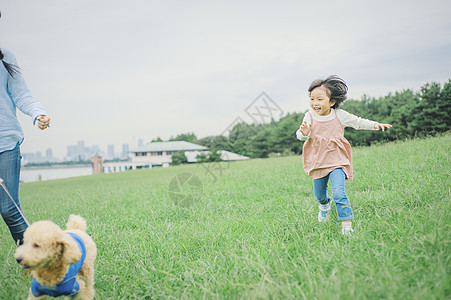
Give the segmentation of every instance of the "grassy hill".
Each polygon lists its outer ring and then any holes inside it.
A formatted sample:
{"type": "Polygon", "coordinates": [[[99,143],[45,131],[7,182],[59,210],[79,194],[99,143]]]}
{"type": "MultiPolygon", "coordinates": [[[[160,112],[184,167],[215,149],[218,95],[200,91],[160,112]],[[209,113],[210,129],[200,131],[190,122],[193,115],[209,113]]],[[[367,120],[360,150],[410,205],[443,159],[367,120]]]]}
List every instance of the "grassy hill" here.
{"type": "MultiPolygon", "coordinates": [[[[355,179],[347,183],[346,190],[355,214],[353,237],[343,237],[334,206],[329,224],[319,224],[317,220],[317,204],[313,197],[312,181],[302,170],[301,156],[204,165],[190,165],[22,184],[21,189],[21,205],[30,222],[48,218],[63,227],[70,213],[80,214],[88,220],[88,232],[97,243],[96,282],[97,299],[191,299],[195,298],[290,299],[380,299],[448,299],[451,295],[451,230],[450,163],[451,135],[353,149],[355,179]],[[183,185],[184,178],[190,180],[183,185]]],[[[25,277],[13,257],[15,249],[7,227],[3,224],[0,229],[0,299],[25,298],[31,281],[30,276],[25,277]]]]}

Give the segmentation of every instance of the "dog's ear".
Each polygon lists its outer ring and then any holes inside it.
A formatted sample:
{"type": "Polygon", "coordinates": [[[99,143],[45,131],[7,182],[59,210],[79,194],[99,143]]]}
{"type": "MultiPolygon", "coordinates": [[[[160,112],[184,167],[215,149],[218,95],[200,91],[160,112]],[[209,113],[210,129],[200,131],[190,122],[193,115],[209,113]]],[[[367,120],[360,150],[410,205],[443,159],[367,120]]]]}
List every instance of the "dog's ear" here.
{"type": "Polygon", "coordinates": [[[75,263],[81,258],[82,254],[78,246],[71,236],[67,234],[63,234],[61,239],[60,241],[63,247],[62,252],[62,261],[68,264],[73,264],[75,263]]]}

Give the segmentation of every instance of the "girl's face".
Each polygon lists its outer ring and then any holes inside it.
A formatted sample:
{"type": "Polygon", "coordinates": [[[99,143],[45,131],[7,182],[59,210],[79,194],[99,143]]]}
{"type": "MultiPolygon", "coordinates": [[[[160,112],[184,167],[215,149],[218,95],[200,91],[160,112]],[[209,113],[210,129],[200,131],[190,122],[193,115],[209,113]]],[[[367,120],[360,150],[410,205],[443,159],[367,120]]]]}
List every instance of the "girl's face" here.
{"type": "Polygon", "coordinates": [[[313,110],[315,112],[319,115],[324,116],[329,115],[331,108],[335,103],[335,101],[331,101],[324,86],[320,86],[312,90],[310,94],[310,106],[313,110]]]}

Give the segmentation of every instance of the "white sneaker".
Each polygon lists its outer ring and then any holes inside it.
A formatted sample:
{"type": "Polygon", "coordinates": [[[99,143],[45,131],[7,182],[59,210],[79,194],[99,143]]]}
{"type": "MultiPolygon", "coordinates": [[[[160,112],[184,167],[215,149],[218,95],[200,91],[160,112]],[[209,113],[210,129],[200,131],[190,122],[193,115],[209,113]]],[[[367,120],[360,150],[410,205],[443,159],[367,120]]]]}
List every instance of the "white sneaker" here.
{"type": "Polygon", "coordinates": [[[327,222],[328,219],[330,214],[331,208],[331,202],[333,201],[330,201],[329,204],[325,205],[319,205],[319,209],[318,218],[319,222],[327,222]]]}
{"type": "Polygon", "coordinates": [[[342,226],[342,234],[348,236],[350,236],[353,231],[354,231],[352,227],[352,225],[348,225],[350,226],[342,226]]]}

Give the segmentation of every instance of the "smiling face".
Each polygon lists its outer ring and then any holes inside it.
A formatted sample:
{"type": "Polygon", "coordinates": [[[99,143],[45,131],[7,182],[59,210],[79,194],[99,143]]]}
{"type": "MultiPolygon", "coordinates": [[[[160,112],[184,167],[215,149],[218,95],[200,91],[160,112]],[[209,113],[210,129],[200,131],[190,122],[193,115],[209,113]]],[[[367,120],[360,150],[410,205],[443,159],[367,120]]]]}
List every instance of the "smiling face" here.
{"type": "Polygon", "coordinates": [[[310,106],[314,112],[318,114],[318,115],[325,116],[329,114],[332,106],[335,104],[335,101],[331,101],[326,88],[323,86],[319,86],[311,91],[310,96],[310,106]]]}

